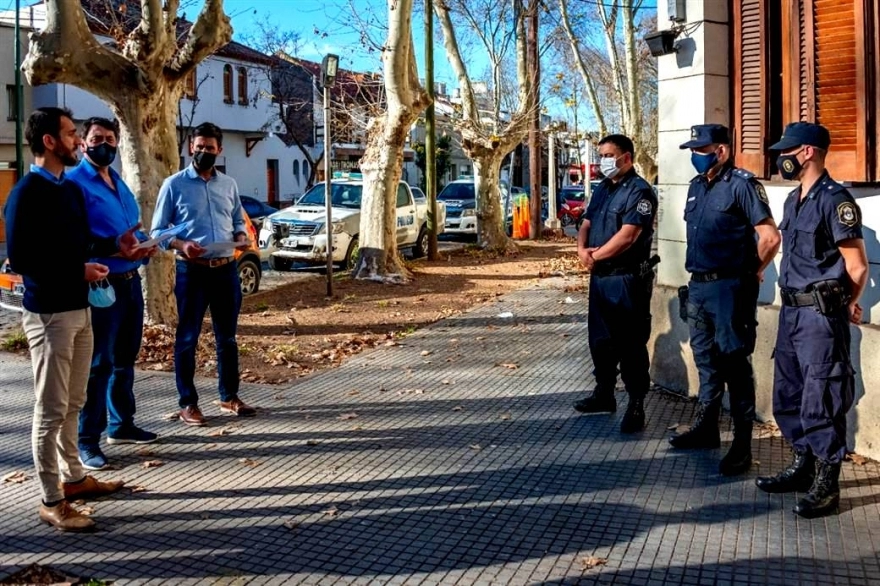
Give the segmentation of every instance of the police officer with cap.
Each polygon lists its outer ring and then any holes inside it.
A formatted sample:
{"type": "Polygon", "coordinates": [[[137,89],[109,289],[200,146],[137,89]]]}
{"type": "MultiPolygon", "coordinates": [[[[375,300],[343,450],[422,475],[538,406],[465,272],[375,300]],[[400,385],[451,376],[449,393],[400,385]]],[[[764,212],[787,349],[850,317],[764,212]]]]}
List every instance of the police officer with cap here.
{"type": "Polygon", "coordinates": [[[699,375],[699,402],[696,420],[689,430],[669,438],[672,447],[688,449],[714,449],[720,446],[719,416],[725,384],[730,394],[731,415],[734,423],[734,440],[719,467],[721,474],[731,476],[745,473],[752,464],[751,439],[755,410],[755,386],[751,358],[755,346],[758,289],[765,269],[779,250],[780,236],[772,216],[766,193],[752,173],[735,167],[732,160],[728,128],[719,124],[705,124],[691,127],[691,140],[679,146],[691,150],[691,162],[698,174],[690,183],[684,213],[687,232],[686,270],[692,274],[688,286],[680,289],[681,311],[689,325],[691,346],[699,375]]]}
{"type": "Polygon", "coordinates": [[[649,183],[638,175],[633,167],[634,147],[631,139],[622,135],[608,135],[599,142],[600,169],[605,177],[591,198],[578,234],[578,254],[581,261],[590,271],[588,324],[590,350],[594,366],[596,385],[594,392],[574,405],[575,410],[584,413],[616,412],[616,401],[614,394],[619,366],[620,374],[629,395],[627,409],[621,424],[621,433],[633,433],[643,430],[645,423],[643,400],[650,387],[649,360],[647,347],[651,326],[650,303],[654,278],[653,266],[659,261],[659,257],[650,258],[657,198],[649,183]]]}
{"type": "Polygon", "coordinates": [[[835,510],[839,502],[839,479],[841,463],[846,453],[846,415],[853,403],[854,375],[850,352],[850,323],[861,323],[862,310],[858,303],[867,281],[868,265],[862,231],[860,210],[849,192],[831,178],[824,165],[831,139],[828,130],[820,125],[799,122],[786,125],[782,139],[770,148],[781,152],[776,163],[783,179],[801,183],[789,195],[785,203],[782,223],[783,247],[779,282],[782,301],[775,352],[775,370],[773,400],[774,416],[783,435],[792,446],[794,454],[792,462],[776,476],[757,478],[758,488],[771,493],[808,491],[794,508],[794,513],[807,518],[823,516],[835,510]]]}

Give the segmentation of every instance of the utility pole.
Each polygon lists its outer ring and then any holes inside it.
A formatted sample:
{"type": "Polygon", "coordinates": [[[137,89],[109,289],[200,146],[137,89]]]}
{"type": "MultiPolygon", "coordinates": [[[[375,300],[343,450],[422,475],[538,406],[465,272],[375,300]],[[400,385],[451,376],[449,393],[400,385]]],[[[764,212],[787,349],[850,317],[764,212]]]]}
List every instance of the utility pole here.
{"type": "Polygon", "coordinates": [[[540,4],[540,0],[531,0],[528,7],[527,62],[529,63],[530,89],[533,93],[531,102],[533,110],[530,117],[529,142],[530,192],[530,238],[534,240],[541,238],[542,176],[542,144],[540,128],[540,65],[538,32],[540,4]]]}
{"type": "Polygon", "coordinates": [[[16,98],[15,111],[16,155],[16,180],[20,180],[24,175],[23,140],[23,89],[21,75],[21,66],[22,62],[21,51],[20,0],[16,0],[15,9],[14,31],[15,41],[14,51],[15,73],[15,94],[16,98]]]}
{"type": "Polygon", "coordinates": [[[425,183],[428,202],[428,259],[433,261],[439,258],[437,237],[438,229],[436,223],[437,197],[436,164],[436,132],[434,98],[435,100],[434,82],[433,35],[433,0],[425,0],[425,72],[426,88],[430,102],[426,110],[425,139],[425,183]]]}

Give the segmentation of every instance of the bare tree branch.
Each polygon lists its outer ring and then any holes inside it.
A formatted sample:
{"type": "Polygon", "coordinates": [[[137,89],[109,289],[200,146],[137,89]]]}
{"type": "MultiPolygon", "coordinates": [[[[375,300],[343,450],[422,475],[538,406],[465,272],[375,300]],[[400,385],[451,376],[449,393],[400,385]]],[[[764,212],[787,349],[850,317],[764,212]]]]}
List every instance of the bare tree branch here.
{"type": "Polygon", "coordinates": [[[568,12],[568,0],[559,0],[559,5],[562,23],[563,28],[568,39],[574,61],[587,89],[588,98],[599,127],[600,134],[604,135],[608,134],[605,120],[603,110],[600,106],[593,78],[588,71],[582,54],[579,49],[579,42],[572,28],[568,12]]]}
{"type": "Polygon", "coordinates": [[[204,6],[195,23],[190,30],[185,43],[177,55],[166,69],[165,76],[172,80],[180,80],[187,74],[200,62],[231,41],[233,32],[229,18],[223,10],[223,0],[206,0],[204,6]]]}

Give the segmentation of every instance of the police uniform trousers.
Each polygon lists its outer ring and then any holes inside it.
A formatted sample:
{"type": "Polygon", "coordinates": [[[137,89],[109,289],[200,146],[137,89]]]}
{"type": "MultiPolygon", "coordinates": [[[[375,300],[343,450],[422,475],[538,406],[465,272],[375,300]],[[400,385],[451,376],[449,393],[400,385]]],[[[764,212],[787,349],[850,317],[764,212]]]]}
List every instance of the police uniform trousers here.
{"type": "Polygon", "coordinates": [[[830,315],[822,315],[813,307],[793,307],[784,305],[781,309],[774,357],[775,367],[773,405],[776,422],[785,437],[799,453],[809,450],[820,459],[834,463],[841,461],[846,454],[846,414],[853,404],[854,392],[854,375],[849,352],[851,337],[847,307],[841,307],[830,315]]]}
{"type": "Polygon", "coordinates": [[[724,278],[707,282],[690,281],[688,288],[689,297],[687,309],[690,334],[690,344],[699,376],[699,402],[705,405],[716,404],[720,406],[726,384],[730,396],[731,413],[735,421],[753,421],[755,417],[755,384],[750,356],[754,350],[756,337],[756,315],[759,284],[756,275],[748,274],[740,277],[724,278]]]}
{"type": "Polygon", "coordinates": [[[647,347],[651,329],[650,301],[652,292],[654,275],[653,271],[644,276],[632,274],[603,276],[591,275],[589,287],[589,308],[588,315],[589,345],[594,366],[594,375],[596,379],[596,395],[613,396],[619,371],[627,391],[632,398],[644,398],[650,388],[649,359],[647,347]]]}

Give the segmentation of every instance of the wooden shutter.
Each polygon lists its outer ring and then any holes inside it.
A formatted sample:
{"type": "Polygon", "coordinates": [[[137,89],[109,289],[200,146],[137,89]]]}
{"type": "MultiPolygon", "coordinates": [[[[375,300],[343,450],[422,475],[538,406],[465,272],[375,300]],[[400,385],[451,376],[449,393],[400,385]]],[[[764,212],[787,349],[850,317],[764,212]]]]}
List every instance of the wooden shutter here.
{"type": "Polygon", "coordinates": [[[826,163],[833,178],[842,181],[867,181],[870,177],[868,166],[868,101],[866,78],[867,73],[865,28],[865,7],[862,0],[787,0],[787,14],[784,19],[790,26],[782,28],[789,37],[784,45],[790,54],[783,59],[784,101],[787,122],[798,120],[818,123],[828,128],[831,136],[831,146],[826,163]]]}
{"type": "Polygon", "coordinates": [[[733,54],[734,96],[734,150],[737,165],[753,172],[762,177],[768,177],[767,137],[769,125],[768,120],[768,80],[767,11],[766,0],[742,0],[734,2],[734,50],[733,54]]]}

